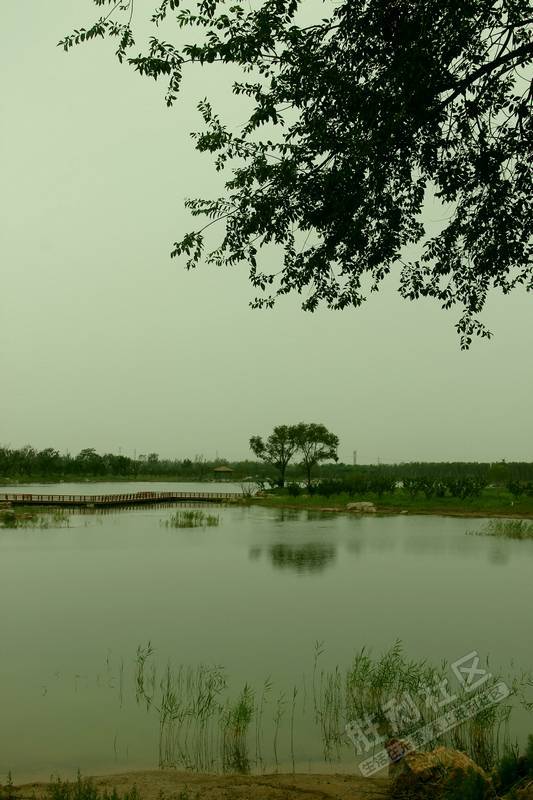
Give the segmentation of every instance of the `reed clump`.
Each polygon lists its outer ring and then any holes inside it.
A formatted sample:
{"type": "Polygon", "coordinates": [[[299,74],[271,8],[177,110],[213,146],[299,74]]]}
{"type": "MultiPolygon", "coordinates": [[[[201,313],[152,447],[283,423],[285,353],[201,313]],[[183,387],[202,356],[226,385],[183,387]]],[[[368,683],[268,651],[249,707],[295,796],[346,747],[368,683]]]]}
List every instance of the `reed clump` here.
{"type": "Polygon", "coordinates": [[[21,508],[13,509],[9,508],[0,511],[0,528],[9,529],[15,529],[19,528],[28,529],[38,529],[42,530],[66,527],[70,527],[70,516],[62,509],[55,509],[48,512],[44,512],[29,508],[21,508]]]}
{"type": "Polygon", "coordinates": [[[115,788],[109,793],[107,789],[101,790],[89,779],[83,778],[79,772],[76,782],[64,782],[58,779],[50,784],[48,789],[50,800],[141,800],[136,787],[121,794],[117,792],[115,788]]]}
{"type": "Polygon", "coordinates": [[[184,511],[178,511],[162,522],[165,527],[178,528],[196,528],[217,527],[220,523],[220,518],[218,514],[208,514],[199,510],[188,510],[184,511]]]}
{"type": "Polygon", "coordinates": [[[481,529],[474,531],[467,531],[471,535],[480,535],[519,540],[533,539],[533,522],[523,519],[492,519],[481,529]]]}
{"type": "Polygon", "coordinates": [[[520,796],[528,796],[515,793],[520,788],[524,788],[529,785],[529,789],[533,788],[533,735],[529,735],[526,750],[522,754],[517,744],[507,748],[503,756],[493,771],[493,778],[495,786],[499,794],[506,794],[510,799],[520,796]]]}
{"type": "MultiPolygon", "coordinates": [[[[369,741],[373,748],[381,748],[388,739],[404,739],[434,723],[445,714],[459,712],[462,706],[469,698],[468,688],[449,679],[450,673],[446,661],[436,667],[425,660],[409,660],[403,653],[402,645],[399,641],[381,656],[373,657],[365,648],[360,651],[346,671],[342,671],[337,667],[333,670],[318,670],[318,661],[322,651],[317,647],[313,680],[313,692],[316,722],[321,726],[325,759],[337,758],[341,747],[346,743],[350,728],[358,752],[362,756],[369,741]]],[[[494,766],[507,742],[507,732],[511,706],[509,701],[482,708],[478,713],[438,737],[438,743],[433,737],[418,749],[432,749],[439,744],[444,744],[467,754],[484,769],[489,770],[494,766]]],[[[491,676],[491,685],[499,682],[495,676],[491,676]]],[[[510,692],[509,699],[518,692],[514,687],[510,692]]]]}
{"type": "MultiPolygon", "coordinates": [[[[509,718],[517,700],[529,711],[524,693],[533,683],[532,676],[525,674],[504,685],[499,677],[484,670],[487,676],[480,691],[485,697],[500,685],[506,687],[501,699],[472,706],[472,688],[461,682],[454,665],[432,663],[407,658],[399,641],[377,657],[365,648],[358,652],[347,667],[322,668],[323,645],[317,642],[310,692],[306,678],[289,693],[273,689],[270,679],[256,689],[248,682],[241,688],[230,685],[225,670],[219,666],[167,666],[162,674],[157,668],[151,644],[137,649],[135,684],[137,702],[156,714],[159,722],[159,767],[177,767],[200,772],[250,772],[252,768],[264,769],[265,760],[276,769],[291,762],[293,767],[305,757],[298,750],[298,736],[315,723],[321,741],[324,759],[329,762],[354,757],[354,752],[364,760],[394,740],[412,738],[418,750],[431,750],[440,744],[464,752],[485,770],[492,770],[509,747],[509,718]]],[[[53,798],[57,800],[86,800],[82,798],[53,798]]]]}
{"type": "Polygon", "coordinates": [[[249,740],[249,727],[256,713],[255,693],[247,683],[233,703],[227,696],[228,685],[224,670],[218,666],[200,665],[196,667],[181,666],[174,668],[168,665],[162,677],[158,679],[155,666],[151,660],[154,651],[149,642],[146,647],[139,647],[137,651],[136,670],[136,690],[137,702],[145,702],[147,709],[154,709],[159,716],[159,767],[164,768],[179,766],[203,773],[217,770],[246,773],[250,771],[249,740]]]}

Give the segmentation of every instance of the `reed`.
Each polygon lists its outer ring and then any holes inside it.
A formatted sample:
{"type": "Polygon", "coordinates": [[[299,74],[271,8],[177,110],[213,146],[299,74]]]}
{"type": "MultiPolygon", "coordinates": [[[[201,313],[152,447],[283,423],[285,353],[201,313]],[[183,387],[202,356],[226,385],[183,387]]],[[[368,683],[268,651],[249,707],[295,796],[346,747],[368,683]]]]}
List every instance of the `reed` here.
{"type": "Polygon", "coordinates": [[[268,701],[268,697],[272,689],[272,682],[268,677],[263,684],[261,693],[256,705],[255,718],[255,757],[256,765],[262,769],[264,765],[262,756],[263,734],[263,717],[265,705],[268,701]]]}
{"type": "Polygon", "coordinates": [[[273,743],[273,748],[275,763],[275,768],[277,773],[279,767],[278,748],[278,742],[281,723],[286,709],[286,702],[285,693],[281,692],[277,698],[275,714],[274,715],[274,721],[275,725],[273,743]]]}
{"type": "MultiPolygon", "coordinates": [[[[266,735],[270,734],[269,767],[278,770],[282,762],[294,765],[306,756],[298,751],[299,726],[309,727],[314,721],[326,762],[333,762],[353,757],[353,746],[346,733],[347,724],[359,721],[376,735],[374,745],[379,748],[390,738],[404,738],[453,710],[472,697],[458,681],[448,680],[449,670],[445,662],[435,666],[424,660],[411,660],[405,656],[400,641],[377,657],[365,648],[358,652],[347,668],[335,667],[328,669],[321,666],[324,645],[316,643],[310,702],[306,702],[306,682],[293,686],[289,693],[276,691],[271,715],[265,713],[273,688],[270,678],[256,689],[248,682],[236,693],[230,688],[224,668],[217,666],[167,666],[160,675],[153,661],[154,651],[151,644],[138,648],[135,664],[135,689],[137,702],[159,716],[159,767],[178,767],[201,772],[229,771],[247,773],[253,768],[263,770],[266,735]]],[[[532,685],[530,676],[523,675],[508,684],[511,690],[510,698],[499,704],[481,710],[476,715],[424,746],[426,750],[444,744],[465,752],[484,769],[490,770],[509,746],[509,725],[512,706],[520,699],[525,710],[533,710],[519,694],[532,685]]]]}
{"type": "MultiPolygon", "coordinates": [[[[424,660],[416,661],[405,658],[401,642],[397,641],[394,646],[375,659],[365,648],[356,655],[352,664],[341,677],[339,669],[321,672],[315,713],[321,724],[325,756],[328,760],[337,755],[344,736],[340,731],[349,723],[358,721],[375,735],[376,742],[394,738],[403,738],[434,721],[445,713],[459,708],[469,697],[467,690],[458,683],[448,687],[448,673],[446,661],[435,667],[424,660]]],[[[437,741],[428,742],[427,750],[443,743],[465,752],[484,769],[491,769],[501,754],[508,741],[508,726],[511,709],[511,700],[479,711],[475,717],[460,724],[437,741]]],[[[519,680],[511,688],[511,697],[518,695],[519,685],[519,680]]],[[[492,681],[498,680],[494,675],[492,681]]]]}
{"type": "Polygon", "coordinates": [[[238,772],[244,774],[250,773],[250,760],[248,752],[247,737],[249,727],[253,716],[255,705],[255,694],[249,685],[245,684],[243,689],[234,705],[228,707],[224,715],[222,764],[224,772],[238,772]]]}
{"type": "Polygon", "coordinates": [[[161,521],[162,526],[174,528],[198,528],[215,527],[220,524],[220,519],[219,515],[209,514],[199,510],[186,510],[184,511],[178,511],[166,519],[161,521]]]}
{"type": "Polygon", "coordinates": [[[140,800],[136,786],[120,795],[114,787],[110,793],[107,789],[102,790],[97,787],[91,780],[82,778],[79,772],[76,782],[64,782],[59,779],[50,783],[48,789],[50,800],[140,800]]]}
{"type": "Polygon", "coordinates": [[[0,511],[0,528],[11,529],[38,529],[42,530],[69,527],[70,525],[70,516],[62,509],[56,509],[46,512],[38,511],[35,509],[22,507],[15,509],[8,508],[0,511]]]}
{"type": "Polygon", "coordinates": [[[523,519],[493,519],[480,529],[466,532],[470,535],[481,535],[521,540],[528,539],[533,539],[533,523],[523,519]]]}

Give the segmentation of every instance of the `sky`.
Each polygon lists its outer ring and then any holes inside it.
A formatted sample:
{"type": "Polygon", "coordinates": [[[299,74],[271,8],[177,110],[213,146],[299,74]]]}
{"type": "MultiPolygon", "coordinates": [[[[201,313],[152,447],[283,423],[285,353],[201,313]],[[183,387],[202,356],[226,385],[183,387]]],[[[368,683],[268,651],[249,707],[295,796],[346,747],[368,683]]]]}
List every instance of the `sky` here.
{"type": "MultiPolygon", "coordinates": [[[[248,443],[250,435],[267,435],[275,425],[320,421],[340,437],[339,458],[350,463],[356,449],[358,463],[471,460],[533,460],[533,332],[530,295],[520,291],[492,297],[482,319],[494,333],[493,340],[475,340],[469,352],[461,351],[454,326],[460,311],[443,312],[434,301],[407,302],[397,295],[395,275],[360,310],[301,312],[298,296],[284,298],[274,310],[254,311],[247,305],[254,295],[246,268],[185,270],[182,262],[169,256],[173,242],[193,226],[182,203],[187,196],[217,196],[220,183],[208,156],[196,153],[189,132],[201,128],[196,102],[208,95],[217,110],[239,119],[239,101],[231,96],[229,77],[221,70],[189,71],[183,95],[171,110],[164,105],[164,85],[143,79],[115,60],[111,43],[95,43],[66,54],[55,45],[64,34],[95,19],[99,11],[87,0],[30,1],[3,5],[0,32],[0,176],[0,444],[17,447],[29,444],[75,453],[87,446],[100,452],[159,453],[161,457],[252,458],[248,443]]],[[[139,19],[156,5],[145,0],[137,5],[139,19]]],[[[438,225],[437,209],[428,209],[426,223],[438,225]]]]}

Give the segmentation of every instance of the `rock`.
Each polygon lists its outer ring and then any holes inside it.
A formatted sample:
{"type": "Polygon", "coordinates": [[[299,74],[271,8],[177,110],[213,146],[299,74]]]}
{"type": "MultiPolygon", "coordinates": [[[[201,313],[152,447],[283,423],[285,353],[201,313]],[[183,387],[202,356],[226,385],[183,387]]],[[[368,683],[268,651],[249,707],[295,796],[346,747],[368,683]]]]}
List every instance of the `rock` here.
{"type": "Polygon", "coordinates": [[[445,747],[440,747],[428,753],[422,752],[407,753],[398,765],[398,772],[391,782],[391,800],[495,800],[496,796],[490,777],[465,754],[445,747]]]}
{"type": "Polygon", "coordinates": [[[377,511],[376,506],[372,502],[364,501],[359,502],[348,503],[346,507],[347,510],[356,512],[365,513],[372,513],[377,511]]]}
{"type": "Polygon", "coordinates": [[[530,781],[525,785],[520,788],[516,791],[516,796],[517,800],[533,800],[533,781],[530,781]]]}
{"type": "Polygon", "coordinates": [[[387,751],[390,761],[388,769],[388,773],[391,778],[395,777],[401,769],[403,760],[408,753],[413,752],[412,747],[408,741],[400,739],[392,738],[385,742],[384,746],[387,751]]]}

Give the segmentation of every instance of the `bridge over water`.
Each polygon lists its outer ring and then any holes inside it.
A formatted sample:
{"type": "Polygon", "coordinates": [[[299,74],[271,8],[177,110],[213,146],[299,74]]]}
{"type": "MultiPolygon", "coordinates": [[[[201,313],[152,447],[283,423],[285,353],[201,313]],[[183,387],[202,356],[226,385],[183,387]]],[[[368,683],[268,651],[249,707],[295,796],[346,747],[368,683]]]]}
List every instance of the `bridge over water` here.
{"type": "Polygon", "coordinates": [[[140,505],[153,505],[165,503],[193,502],[197,503],[201,502],[214,503],[229,502],[244,498],[241,492],[138,492],[136,493],[100,495],[58,495],[15,493],[8,493],[0,494],[0,504],[32,506],[69,507],[92,508],[131,506],[140,505]]]}

